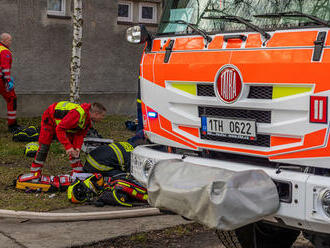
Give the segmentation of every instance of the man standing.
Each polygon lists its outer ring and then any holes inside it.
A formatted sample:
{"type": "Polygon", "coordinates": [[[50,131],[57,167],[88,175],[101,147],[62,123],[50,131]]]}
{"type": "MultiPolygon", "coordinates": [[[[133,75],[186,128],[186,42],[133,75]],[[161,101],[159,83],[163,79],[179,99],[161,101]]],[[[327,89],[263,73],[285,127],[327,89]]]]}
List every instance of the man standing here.
{"type": "Polygon", "coordinates": [[[0,36],[0,93],[7,102],[7,112],[8,130],[13,133],[20,129],[20,126],[17,125],[16,116],[17,102],[17,98],[15,93],[13,81],[11,78],[12,54],[9,49],[11,45],[12,39],[11,35],[7,33],[2,33],[0,36]]]}
{"type": "Polygon", "coordinates": [[[104,118],[106,111],[105,107],[99,103],[94,103],[90,104],[84,103],[80,105],[66,101],[62,101],[57,103],[51,104],[43,114],[41,123],[41,127],[39,139],[39,148],[31,167],[30,172],[32,173],[23,175],[18,178],[19,182],[31,182],[44,183],[48,184],[51,183],[49,177],[41,176],[43,164],[46,160],[50,145],[55,135],[56,135],[59,141],[64,147],[69,158],[72,169],[72,175],[75,173],[79,173],[83,171],[83,166],[79,158],[80,152],[83,142],[83,140],[92,124],[92,122],[99,122],[104,118]]]}

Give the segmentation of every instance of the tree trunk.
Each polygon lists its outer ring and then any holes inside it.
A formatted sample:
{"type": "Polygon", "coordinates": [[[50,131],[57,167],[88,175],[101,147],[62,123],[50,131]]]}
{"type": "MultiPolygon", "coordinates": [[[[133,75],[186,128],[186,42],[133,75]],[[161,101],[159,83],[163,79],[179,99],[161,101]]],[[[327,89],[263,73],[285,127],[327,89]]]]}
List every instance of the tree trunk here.
{"type": "Polygon", "coordinates": [[[80,76],[81,58],[82,36],[83,19],[82,18],[82,0],[73,0],[74,4],[73,17],[72,15],[73,25],[73,33],[72,54],[70,70],[71,69],[70,92],[70,101],[72,102],[79,103],[80,101],[80,97],[79,93],[80,89],[80,76]]]}

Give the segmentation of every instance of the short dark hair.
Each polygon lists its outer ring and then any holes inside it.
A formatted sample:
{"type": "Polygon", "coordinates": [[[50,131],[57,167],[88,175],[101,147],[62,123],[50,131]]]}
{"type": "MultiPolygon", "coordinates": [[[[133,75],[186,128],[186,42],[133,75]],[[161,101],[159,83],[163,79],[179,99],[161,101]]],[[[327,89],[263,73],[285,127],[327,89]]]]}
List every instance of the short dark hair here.
{"type": "Polygon", "coordinates": [[[92,102],[91,108],[91,112],[93,112],[102,113],[107,111],[105,107],[101,103],[95,102],[93,104],[92,102]]]}

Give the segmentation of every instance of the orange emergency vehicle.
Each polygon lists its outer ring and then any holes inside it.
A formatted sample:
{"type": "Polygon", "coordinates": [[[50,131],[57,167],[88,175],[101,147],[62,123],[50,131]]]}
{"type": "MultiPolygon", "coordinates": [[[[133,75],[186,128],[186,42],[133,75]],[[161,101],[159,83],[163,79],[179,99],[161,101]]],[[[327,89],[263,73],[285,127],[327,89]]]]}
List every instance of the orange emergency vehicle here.
{"type": "Polygon", "coordinates": [[[218,231],[219,237],[227,247],[270,247],[281,239],[286,241],[278,247],[290,247],[301,230],[316,247],[330,247],[330,149],[329,134],[330,58],[330,0],[166,0],[157,34],[151,35],[143,25],[133,27],[127,30],[127,40],[132,43],[146,43],[140,66],[140,84],[143,119],[145,136],[156,145],[140,146],[132,153],[132,173],[137,179],[146,184],[150,168],[159,160],[173,158],[189,159],[201,165],[231,168],[237,172],[257,167],[265,171],[276,183],[280,199],[280,206],[277,212],[261,221],[233,231],[218,231]],[[244,243],[248,236],[249,242],[244,243]]]}

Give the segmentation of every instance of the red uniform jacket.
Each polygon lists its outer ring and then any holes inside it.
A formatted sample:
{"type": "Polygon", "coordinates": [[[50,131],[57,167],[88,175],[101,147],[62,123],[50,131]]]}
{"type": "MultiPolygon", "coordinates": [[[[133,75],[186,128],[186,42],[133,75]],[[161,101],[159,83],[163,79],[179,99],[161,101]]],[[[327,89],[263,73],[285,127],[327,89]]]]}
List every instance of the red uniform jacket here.
{"type": "Polygon", "coordinates": [[[3,44],[0,41],[0,83],[8,83],[6,82],[10,81],[10,72],[12,64],[12,54],[8,47],[7,47],[3,44]]]}
{"type": "Polygon", "coordinates": [[[77,110],[73,110],[69,111],[59,124],[56,127],[54,117],[55,107],[57,103],[55,103],[49,107],[50,116],[53,124],[55,128],[56,134],[59,141],[65,148],[67,150],[71,148],[77,148],[81,149],[83,142],[84,137],[86,136],[87,132],[92,125],[89,112],[91,107],[91,104],[84,103],[80,105],[85,111],[86,115],[85,128],[74,133],[67,132],[68,130],[72,130],[78,126],[80,115],[77,110]]]}

